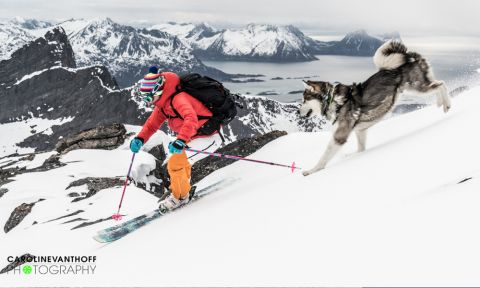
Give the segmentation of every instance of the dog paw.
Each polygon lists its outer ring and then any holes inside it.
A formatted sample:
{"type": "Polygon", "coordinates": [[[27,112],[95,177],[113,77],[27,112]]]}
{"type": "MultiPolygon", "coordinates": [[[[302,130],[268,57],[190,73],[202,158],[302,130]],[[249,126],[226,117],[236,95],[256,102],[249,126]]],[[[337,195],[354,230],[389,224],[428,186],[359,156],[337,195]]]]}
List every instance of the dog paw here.
{"type": "Polygon", "coordinates": [[[312,173],[309,169],[308,171],[304,171],[302,172],[303,176],[307,176],[311,174],[312,173]]]}
{"type": "Polygon", "coordinates": [[[447,96],[445,100],[444,98],[443,105],[443,109],[445,113],[447,113],[451,107],[451,101],[450,97],[447,96]]]}
{"type": "Polygon", "coordinates": [[[451,105],[443,105],[443,109],[444,113],[447,113],[451,107],[451,105]]]}

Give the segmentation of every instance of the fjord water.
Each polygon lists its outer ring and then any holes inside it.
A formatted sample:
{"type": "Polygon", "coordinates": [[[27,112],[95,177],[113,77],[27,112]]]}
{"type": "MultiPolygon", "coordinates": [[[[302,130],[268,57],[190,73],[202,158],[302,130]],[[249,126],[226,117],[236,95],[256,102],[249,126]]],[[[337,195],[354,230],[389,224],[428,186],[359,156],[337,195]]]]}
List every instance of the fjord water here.
{"type": "MultiPolygon", "coordinates": [[[[337,81],[347,84],[364,81],[377,71],[371,57],[340,56],[332,55],[317,55],[318,60],[309,62],[283,63],[272,63],[225,61],[203,61],[207,65],[217,68],[228,73],[253,74],[261,74],[266,76],[256,78],[265,82],[231,83],[224,83],[228,88],[235,92],[256,95],[266,92],[270,98],[285,102],[299,101],[302,97],[302,93],[289,94],[289,92],[303,90],[302,79],[319,80],[333,82],[337,81]]],[[[437,79],[446,81],[450,91],[456,88],[464,86],[470,86],[480,83],[480,37],[417,37],[406,37],[402,39],[409,49],[422,54],[430,63],[437,79]]],[[[428,103],[433,97],[420,97],[413,95],[402,97],[401,102],[428,103]]]]}

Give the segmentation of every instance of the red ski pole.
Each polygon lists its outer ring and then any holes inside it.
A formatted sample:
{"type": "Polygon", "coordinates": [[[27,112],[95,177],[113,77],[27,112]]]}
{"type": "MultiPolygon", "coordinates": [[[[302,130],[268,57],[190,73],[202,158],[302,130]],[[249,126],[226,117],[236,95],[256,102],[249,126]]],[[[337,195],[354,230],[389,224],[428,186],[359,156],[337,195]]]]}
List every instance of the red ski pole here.
{"type": "Polygon", "coordinates": [[[119,214],[120,212],[126,189],[128,183],[131,170],[135,157],[136,153],[133,153],[131,161],[127,175],[126,179],[124,183],[123,190],[118,209],[117,213],[112,215],[112,219],[116,220],[118,221],[122,219],[122,215],[119,214]]]}
{"type": "Polygon", "coordinates": [[[262,164],[264,164],[276,166],[290,168],[292,172],[293,173],[294,173],[296,169],[302,170],[301,169],[300,167],[296,167],[294,162],[290,165],[279,164],[277,163],[259,160],[246,158],[238,156],[222,154],[221,153],[209,152],[194,149],[187,147],[186,150],[189,151],[197,153],[205,154],[210,156],[224,158],[236,160],[240,160],[252,162],[262,164]]]}

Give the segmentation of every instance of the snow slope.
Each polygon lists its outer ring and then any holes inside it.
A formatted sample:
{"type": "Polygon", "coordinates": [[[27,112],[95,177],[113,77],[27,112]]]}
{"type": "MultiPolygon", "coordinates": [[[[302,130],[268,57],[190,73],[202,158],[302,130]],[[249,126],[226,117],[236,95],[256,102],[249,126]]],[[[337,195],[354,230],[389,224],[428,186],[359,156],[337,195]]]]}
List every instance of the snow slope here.
{"type": "MultiPolygon", "coordinates": [[[[285,169],[239,162],[215,172],[202,181],[201,186],[233,175],[241,180],[185,208],[170,214],[112,244],[104,245],[96,243],[90,238],[94,231],[112,224],[107,222],[72,231],[54,223],[29,226],[38,216],[44,220],[60,214],[41,210],[48,200],[38,203],[31,215],[8,234],[0,234],[0,252],[0,259],[29,252],[35,255],[97,255],[96,275],[79,276],[3,275],[1,285],[41,286],[52,285],[87,286],[393,286],[419,285],[426,286],[480,286],[478,267],[480,256],[480,232],[478,228],[480,192],[480,138],[473,125],[480,121],[476,108],[480,105],[480,86],[462,94],[454,99],[452,109],[447,115],[434,106],[383,121],[370,130],[366,152],[355,153],[356,143],[352,138],[337,157],[322,171],[307,177],[285,169]],[[474,177],[460,184],[456,184],[467,177],[474,177]]],[[[250,157],[285,163],[295,161],[299,167],[310,168],[319,159],[330,137],[328,132],[313,133],[292,133],[267,145],[250,157]]],[[[126,146],[112,151],[74,151],[63,157],[63,161],[82,160],[55,170],[60,187],[65,187],[67,174],[84,172],[74,177],[114,175],[121,174],[127,165],[129,154],[126,146]],[[96,167],[101,161],[105,167],[96,167]]],[[[0,219],[5,220],[5,202],[34,200],[51,195],[32,194],[35,189],[25,187],[25,181],[34,179],[37,190],[56,183],[38,175],[22,175],[15,181],[4,186],[12,190],[0,198],[0,219]],[[15,191],[15,185],[23,188],[15,191]]],[[[121,189],[113,188],[98,193],[90,201],[99,215],[107,215],[114,210],[121,189]]],[[[155,206],[150,196],[134,188],[128,188],[125,209],[128,214],[150,209],[155,206]]],[[[144,154],[138,159],[148,166],[151,160],[144,154]]],[[[60,207],[63,195],[56,195],[60,207]]]]}

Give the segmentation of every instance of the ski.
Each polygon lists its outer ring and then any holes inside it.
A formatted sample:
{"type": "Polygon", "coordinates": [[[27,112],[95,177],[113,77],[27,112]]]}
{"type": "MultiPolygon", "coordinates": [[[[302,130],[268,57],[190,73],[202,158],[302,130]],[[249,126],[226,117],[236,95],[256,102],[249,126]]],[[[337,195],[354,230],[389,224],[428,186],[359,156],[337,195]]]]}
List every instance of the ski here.
{"type": "Polygon", "coordinates": [[[180,206],[173,210],[163,212],[158,209],[156,209],[148,213],[139,216],[120,224],[100,230],[97,233],[93,238],[97,241],[101,243],[107,243],[115,241],[119,239],[158,218],[171,212],[181,208],[201,198],[206,195],[219,190],[231,184],[237,180],[233,178],[226,178],[205,187],[196,191],[191,200],[185,205],[180,206]]]}

